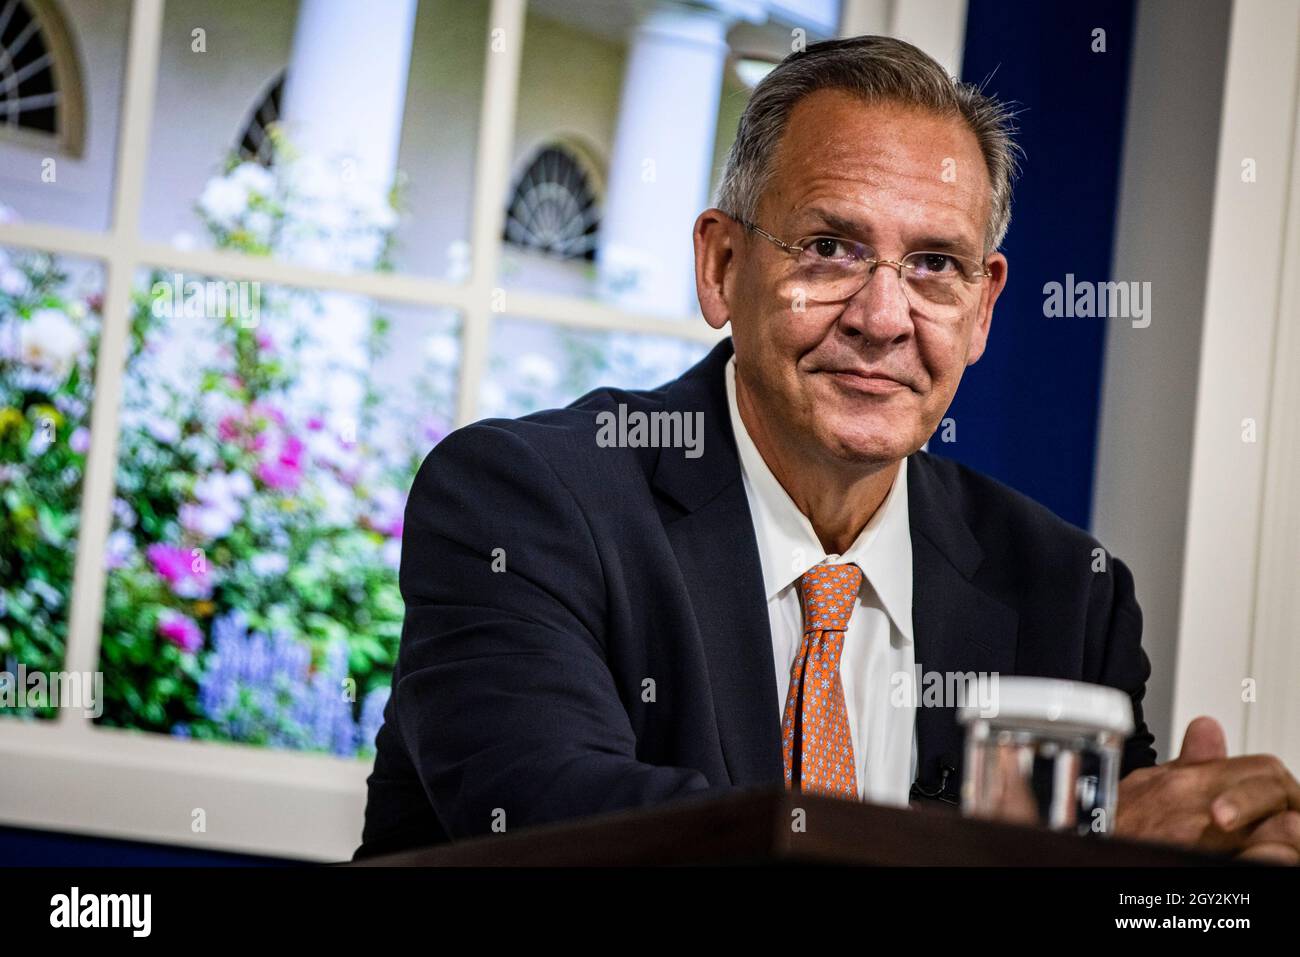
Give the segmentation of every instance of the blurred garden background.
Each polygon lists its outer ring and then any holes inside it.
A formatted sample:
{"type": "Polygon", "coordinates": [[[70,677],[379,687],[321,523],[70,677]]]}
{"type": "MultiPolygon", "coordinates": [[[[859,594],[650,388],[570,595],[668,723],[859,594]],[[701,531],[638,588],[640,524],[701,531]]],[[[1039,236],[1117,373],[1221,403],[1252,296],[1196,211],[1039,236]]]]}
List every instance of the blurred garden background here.
{"type": "MultiPolygon", "coordinates": [[[[563,405],[602,383],[648,388],[675,377],[708,351],[693,294],[689,225],[709,196],[750,87],[795,44],[835,34],[840,9],[834,0],[700,4],[541,0],[527,4],[513,117],[493,118],[508,135],[491,235],[476,232],[474,196],[484,189],[481,109],[494,47],[487,1],[166,0],[135,217],[161,263],[142,253],[132,276],[121,368],[98,368],[106,281],[103,263],[68,250],[0,248],[0,670],[57,671],[65,666],[97,382],[116,376],[115,461],[102,560],[97,666],[104,676],[102,727],[351,756],[372,754],[404,615],[397,579],[406,492],[425,454],[458,423],[563,405]],[[412,277],[426,293],[385,299],[382,278],[359,294],[310,280],[313,274],[412,277]],[[284,269],[285,282],[243,279],[218,267],[250,256],[284,269]],[[465,307],[464,283],[493,299],[465,307]],[[466,336],[478,336],[472,368],[465,368],[466,336]]],[[[94,231],[114,229],[132,5],[128,0],[0,0],[0,215],[7,224],[94,231]]],[[[52,720],[55,708],[5,708],[3,720],[52,720]]]]}

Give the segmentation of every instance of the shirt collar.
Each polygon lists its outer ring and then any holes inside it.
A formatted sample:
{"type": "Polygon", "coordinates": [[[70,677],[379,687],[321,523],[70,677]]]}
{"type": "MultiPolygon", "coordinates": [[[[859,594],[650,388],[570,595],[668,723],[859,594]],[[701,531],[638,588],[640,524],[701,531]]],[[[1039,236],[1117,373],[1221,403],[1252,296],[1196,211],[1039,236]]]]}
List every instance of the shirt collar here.
{"type": "Polygon", "coordinates": [[[725,368],[726,389],[732,429],[736,440],[746,493],[753,514],[766,595],[769,601],[813,566],[828,559],[835,563],[856,563],[877,594],[886,613],[906,641],[912,642],[912,562],[906,474],[909,461],[902,459],[890,492],[849,549],[839,556],[826,553],[810,523],[772,473],[746,429],[737,407],[735,381],[735,358],[733,354],[725,368]]]}

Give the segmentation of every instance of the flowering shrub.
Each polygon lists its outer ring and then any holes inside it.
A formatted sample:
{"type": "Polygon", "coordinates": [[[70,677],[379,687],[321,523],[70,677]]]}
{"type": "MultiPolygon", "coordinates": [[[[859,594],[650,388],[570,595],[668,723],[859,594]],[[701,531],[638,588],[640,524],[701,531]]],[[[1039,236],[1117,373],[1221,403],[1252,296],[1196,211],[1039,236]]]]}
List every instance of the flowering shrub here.
{"type": "MultiPolygon", "coordinates": [[[[409,395],[376,383],[375,367],[388,355],[389,319],[366,303],[344,296],[278,288],[261,292],[252,318],[231,298],[191,313],[176,285],[203,287],[197,279],[154,273],[135,299],[112,529],[107,549],[108,577],[101,659],[105,680],[104,724],[203,738],[350,754],[369,752],[387,694],[404,612],[396,576],[406,492],[423,457],[449,428],[458,342],[450,318],[434,324],[420,372],[409,395]]],[[[253,255],[289,255],[331,268],[385,267],[395,215],[388,202],[342,180],[318,159],[294,157],[284,146],[273,168],[235,164],[203,190],[197,209],[215,246],[253,255]]]]}
{"type": "MultiPolygon", "coordinates": [[[[104,675],[104,725],[193,737],[353,755],[370,752],[387,697],[404,611],[396,580],[406,493],[425,454],[450,428],[459,348],[454,316],[421,317],[422,349],[404,337],[401,375],[385,375],[393,317],[352,296],[277,288],[211,297],[201,277],[151,273],[133,297],[118,445],[116,489],[105,559],[107,576],[99,667],[104,675]]],[[[99,300],[71,294],[72,280],[50,256],[0,254],[0,665],[55,671],[63,661],[99,322],[99,300]]],[[[278,139],[274,166],[232,163],[203,189],[196,208],[213,246],[249,255],[276,255],[328,269],[389,268],[395,200],[350,183],[319,158],[296,156],[278,139]]],[[[704,348],[668,338],[534,329],[532,345],[515,336],[528,323],[502,322],[514,358],[496,357],[483,399],[486,414],[516,415],[564,402],[607,380],[631,387],[656,385],[683,370],[704,348]]]]}
{"type": "Polygon", "coordinates": [[[517,417],[542,409],[564,406],[597,386],[614,385],[627,389],[652,388],[681,374],[709,351],[705,344],[683,339],[634,333],[582,331],[506,319],[490,358],[491,375],[484,377],[479,402],[486,416],[517,417]]]}
{"type": "MultiPolygon", "coordinates": [[[[82,483],[89,442],[88,424],[99,330],[100,298],[69,293],[71,286],[86,284],[86,276],[75,282],[49,254],[0,252],[0,669],[13,673],[21,662],[32,672],[61,669],[67,632],[82,483]]],[[[49,717],[50,709],[4,709],[25,717],[49,717]]],[[[0,206],[0,220],[13,215],[0,206]]]]}
{"type": "Polygon", "coordinates": [[[359,722],[353,720],[352,696],[339,691],[349,687],[347,646],[343,640],[329,644],[322,665],[313,670],[310,649],[281,630],[268,635],[248,632],[246,616],[237,610],[213,622],[213,648],[208,657],[199,688],[200,708],[209,720],[198,725],[177,724],[172,732],[180,736],[218,737],[269,746],[329,751],[349,756],[373,740],[382,722],[382,712],[390,692],[386,685],[367,695],[359,722]]]}

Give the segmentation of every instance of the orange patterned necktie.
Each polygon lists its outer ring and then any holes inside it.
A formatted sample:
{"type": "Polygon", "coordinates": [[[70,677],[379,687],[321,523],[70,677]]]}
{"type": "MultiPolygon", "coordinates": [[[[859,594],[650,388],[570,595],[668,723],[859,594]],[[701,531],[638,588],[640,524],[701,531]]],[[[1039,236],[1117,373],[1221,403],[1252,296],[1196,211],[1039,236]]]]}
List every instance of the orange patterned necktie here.
{"type": "Polygon", "coordinates": [[[793,662],[782,726],[784,773],[787,788],[857,798],[854,754],[839,668],[845,636],[863,574],[855,564],[829,565],[819,563],[801,577],[799,587],[803,606],[804,630],[798,654],[793,662]]]}

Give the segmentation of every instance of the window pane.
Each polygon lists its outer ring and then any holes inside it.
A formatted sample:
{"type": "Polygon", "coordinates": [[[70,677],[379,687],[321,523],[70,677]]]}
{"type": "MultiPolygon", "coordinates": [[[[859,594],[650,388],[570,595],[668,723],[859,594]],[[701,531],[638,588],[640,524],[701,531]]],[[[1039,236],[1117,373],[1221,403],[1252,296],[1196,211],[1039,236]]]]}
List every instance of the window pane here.
{"type": "Polygon", "coordinates": [[[828,2],[751,5],[749,22],[702,5],[611,4],[598,0],[530,0],[526,22],[511,162],[511,182],[499,279],[504,288],[578,295],[683,320],[697,314],[691,233],[695,217],[709,205],[748,95],[764,64],[776,62],[791,51],[793,27],[801,27],[809,43],[826,35],[821,22],[838,5],[828,2]]]}
{"type": "Polygon", "coordinates": [[[467,274],[474,163],[488,32],[488,4],[438,0],[338,3],[328,0],[167,0],[142,229],[148,238],[184,246],[212,246],[214,232],[236,248],[322,268],[349,271],[389,265],[396,270],[459,280],[467,274]],[[345,241],[324,242],[323,235],[342,233],[345,241]]]}
{"type": "MultiPolygon", "coordinates": [[[[30,675],[61,670],[65,651],[85,462],[89,447],[95,359],[101,324],[102,269],[95,263],[0,247],[0,672],[17,677],[20,665],[30,675]]],[[[0,707],[0,715],[51,717],[52,709],[18,705],[16,677],[13,700],[0,707]]]]}
{"type": "Polygon", "coordinates": [[[73,3],[37,2],[33,0],[0,0],[0,125],[0,200],[28,221],[102,231],[110,222],[130,4],[125,2],[73,3]]]}
{"type": "Polygon", "coordinates": [[[628,389],[651,388],[678,376],[705,355],[710,347],[703,343],[661,336],[568,329],[540,322],[504,318],[494,324],[491,340],[488,371],[480,388],[480,414],[485,417],[515,417],[542,409],[562,407],[594,388],[607,385],[628,389]]]}
{"type": "Polygon", "coordinates": [[[135,303],[131,355],[126,374],[116,492],[107,556],[107,586],[101,657],[105,681],[103,724],[199,738],[349,754],[369,753],[388,689],[404,611],[396,582],[405,497],[422,458],[451,427],[459,356],[458,319],[451,313],[382,304],[350,296],[154,272],[142,278],[135,303]]]}

